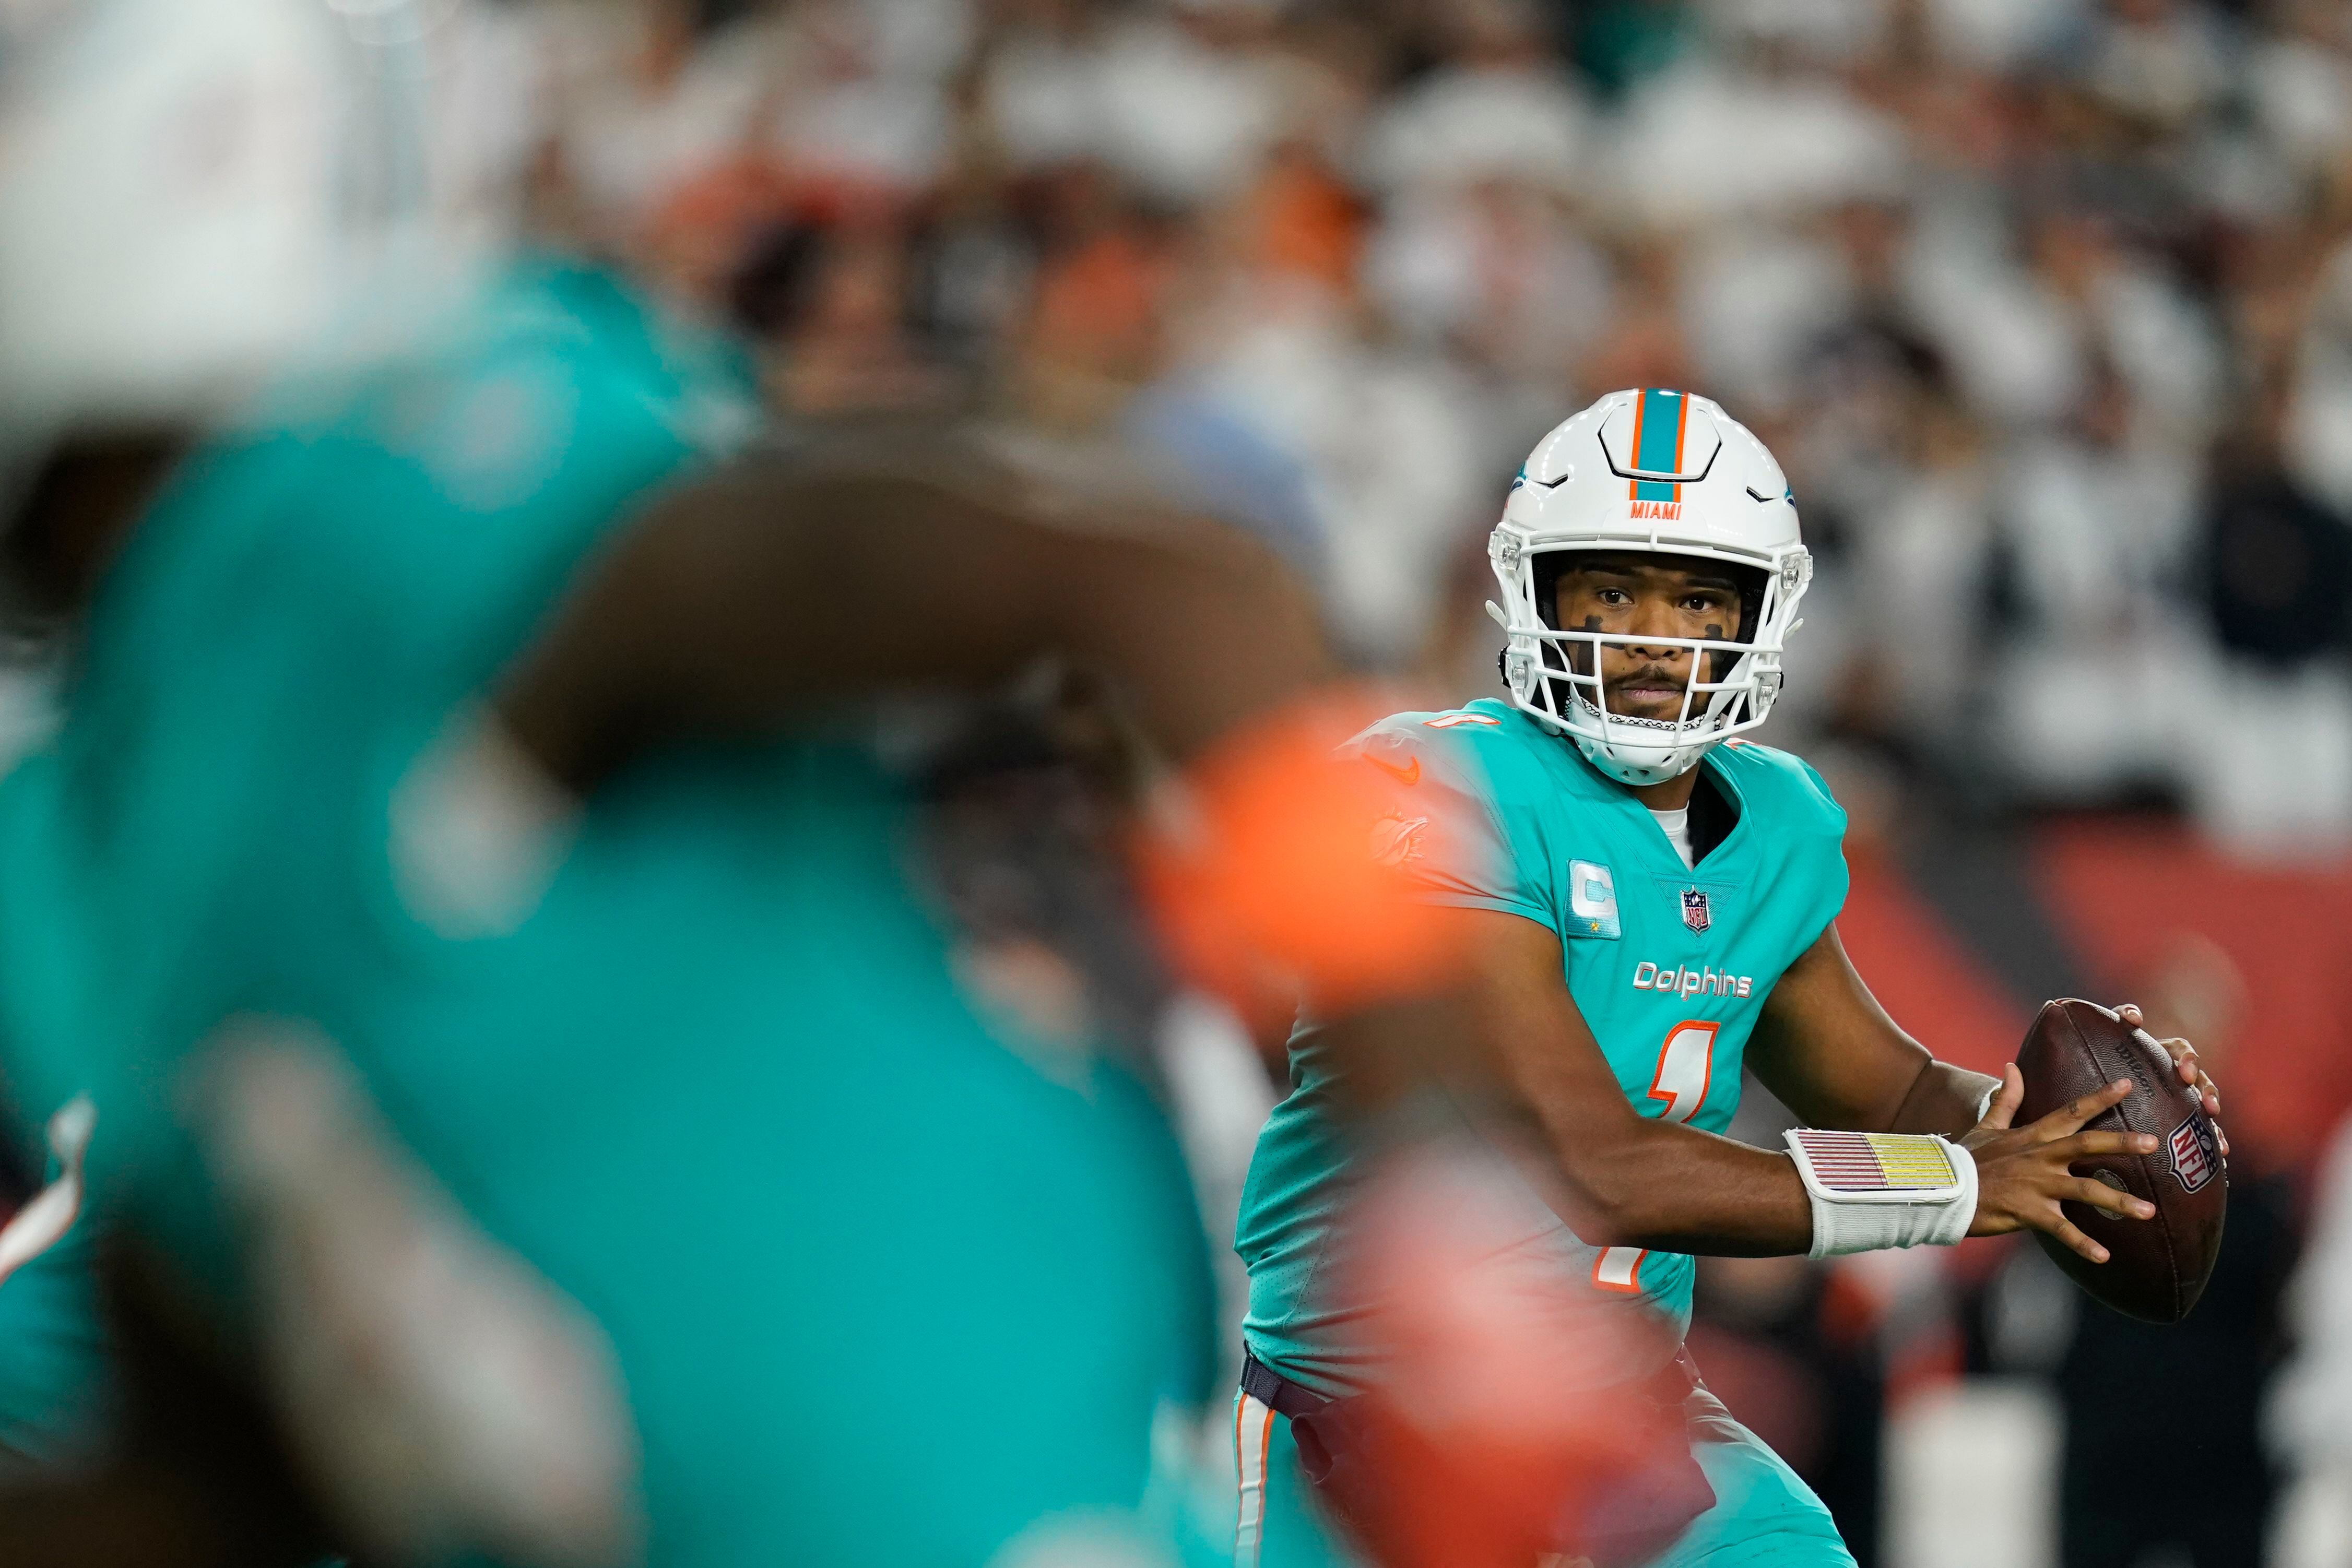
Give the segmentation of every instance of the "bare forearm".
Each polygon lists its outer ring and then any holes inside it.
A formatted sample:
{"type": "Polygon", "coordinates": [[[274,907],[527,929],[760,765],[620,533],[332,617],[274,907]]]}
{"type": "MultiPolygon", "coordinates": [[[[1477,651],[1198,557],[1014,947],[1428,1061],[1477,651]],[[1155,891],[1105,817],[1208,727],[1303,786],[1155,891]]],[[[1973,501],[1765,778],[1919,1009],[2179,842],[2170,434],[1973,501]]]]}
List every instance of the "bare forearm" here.
{"type": "Polygon", "coordinates": [[[1681,1125],[1637,1119],[1618,1135],[1596,1145],[1590,1134],[1550,1138],[1564,1186],[1566,1218],[1580,1237],[1592,1244],[1728,1256],[1774,1256],[1806,1252],[1811,1240],[1811,1207],[1793,1164],[1786,1155],[1681,1125]]]}
{"type": "Polygon", "coordinates": [[[1874,1130],[1958,1137],[1976,1127],[1992,1093],[2000,1087],[1997,1080],[1940,1061],[1931,1061],[1922,1071],[1887,1126],[1874,1130]]]}
{"type": "MultiPolygon", "coordinates": [[[[1608,1231],[1604,1243],[1720,1255],[1761,1256],[1806,1251],[1811,1241],[1811,1207],[1793,1165],[1786,1156],[1681,1126],[1643,1121],[1641,1133],[1595,1166],[1595,1174],[1575,1185],[1589,1191],[1587,1221],[1608,1231]]],[[[1998,1081],[1939,1061],[1929,1061],[1888,1125],[1869,1130],[1958,1137],[1977,1126],[1988,1094],[1998,1088],[1998,1081]]],[[[1563,1171],[1572,1167],[1565,1146],[1560,1155],[1563,1171]]]]}
{"type": "MultiPolygon", "coordinates": [[[[1498,1026],[1492,997],[1475,987],[1467,993],[1442,993],[1355,1013],[1322,1026],[1321,1041],[1346,1068],[1329,1085],[1339,1112],[1360,1125],[1381,1124],[1437,1085],[1462,1104],[1478,1106],[1533,1157],[1533,1186],[1578,1236],[1591,1244],[1750,1256],[1803,1252],[1811,1243],[1811,1209],[1801,1181],[1788,1157],[1683,1125],[1642,1119],[1625,1104],[1613,1081],[1573,1079],[1578,1052],[1515,1052],[1498,1048],[1490,1031],[1498,1026]]],[[[1520,938],[1514,917],[1473,913],[1467,919],[1490,938],[1520,938]]]]}
{"type": "Polygon", "coordinates": [[[749,465],[660,500],[587,579],[509,682],[500,705],[511,729],[562,778],[590,781],[649,741],[674,735],[765,733],[814,704],[902,686],[971,686],[999,679],[1042,655],[1061,654],[1099,672],[1125,695],[1145,732],[1177,757],[1331,673],[1309,599],[1275,558],[1232,532],[1186,518],[1124,519],[1125,532],[1053,526],[1010,485],[958,486],[934,475],[866,466],[815,470],[772,463],[749,465]]]}
{"type": "Polygon", "coordinates": [[[1880,1007],[1844,953],[1833,925],[1776,982],[1749,1041],[1747,1061],[1761,1081],[1806,1124],[1825,1128],[1958,1136],[1974,1127],[1997,1082],[1937,1061],[1880,1007]]]}
{"type": "MultiPolygon", "coordinates": [[[[1716,1255],[1764,1256],[1805,1252],[1811,1246],[1811,1204],[1789,1157],[1679,1125],[1643,1120],[1638,1130],[1604,1145],[1605,1153],[1586,1158],[1594,1143],[1591,1129],[1562,1129],[1551,1139],[1579,1212],[1570,1221],[1588,1241],[1716,1255]]],[[[1981,1075],[1931,1060],[1886,1125],[1867,1130],[1958,1136],[1977,1125],[1986,1095],[1998,1082],[1981,1075]]]]}

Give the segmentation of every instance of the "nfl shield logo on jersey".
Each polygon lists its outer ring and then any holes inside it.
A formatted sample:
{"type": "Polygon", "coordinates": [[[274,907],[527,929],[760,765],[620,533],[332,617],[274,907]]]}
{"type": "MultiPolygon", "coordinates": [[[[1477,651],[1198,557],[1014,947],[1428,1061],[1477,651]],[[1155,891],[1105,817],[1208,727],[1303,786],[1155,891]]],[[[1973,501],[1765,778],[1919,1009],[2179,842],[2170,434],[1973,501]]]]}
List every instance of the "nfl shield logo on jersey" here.
{"type": "Polygon", "coordinates": [[[1683,921],[1694,934],[1704,934],[1711,924],[1709,896],[1705,891],[1695,888],[1686,888],[1681,894],[1683,921]]]}

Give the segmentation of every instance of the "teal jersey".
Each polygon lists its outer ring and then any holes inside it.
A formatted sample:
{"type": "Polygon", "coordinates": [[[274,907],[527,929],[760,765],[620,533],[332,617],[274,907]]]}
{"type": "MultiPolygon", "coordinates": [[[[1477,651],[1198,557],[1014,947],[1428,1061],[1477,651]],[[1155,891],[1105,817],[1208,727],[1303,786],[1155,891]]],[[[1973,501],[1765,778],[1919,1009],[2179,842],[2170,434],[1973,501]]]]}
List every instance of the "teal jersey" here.
{"type": "Polygon", "coordinates": [[[120,1396],[99,1297],[93,1234],[85,1224],[0,1281],[0,1487],[26,1471],[88,1461],[111,1438],[120,1396]]]}
{"type": "MultiPolygon", "coordinates": [[[[1560,938],[1564,982],[1635,1111],[1723,1134],[1738,1110],[1744,1046],[1776,979],[1826,928],[1844,901],[1843,815],[1813,769],[1791,755],[1738,740],[1714,747],[1701,765],[1738,815],[1731,832],[1690,869],[1637,797],[1589,765],[1571,743],[1510,706],[1485,699],[1452,713],[1395,715],[1357,737],[1349,749],[1391,781],[1396,797],[1386,841],[1433,903],[1519,915],[1560,938]]],[[[1290,1044],[1290,1090],[1262,1132],[1245,1188],[1235,1244],[1252,1276],[1245,1338],[1261,1359],[1327,1394],[1356,1387],[1379,1353],[1359,1329],[1367,1303],[1334,1298],[1328,1275],[1358,1153],[1335,1113],[1335,1094],[1348,1066],[1312,1025],[1302,1025],[1290,1044]]],[[[1662,1317],[1678,1336],[1687,1326],[1695,1264],[1688,1255],[1590,1245],[1514,1177],[1528,1255],[1602,1298],[1662,1317]]]]}
{"type": "MultiPolygon", "coordinates": [[[[75,1224],[60,1239],[0,1278],[0,1484],[24,1471],[91,1460],[115,1435],[119,1392],[100,1299],[95,1227],[85,1219],[75,1224]]],[[[16,933],[21,940],[0,942],[10,960],[0,967],[0,1105],[16,1105],[9,1064],[26,1059],[25,1041],[56,1039],[74,968],[53,946],[62,936],[46,873],[52,868],[43,833],[58,778],[54,758],[37,755],[18,760],[0,788],[0,934],[16,933]]],[[[28,1173],[50,1152],[37,1118],[30,1118],[17,1139],[28,1173]]],[[[45,1179],[54,1184],[63,1173],[52,1157],[45,1179]]]]}
{"type": "MultiPolygon", "coordinates": [[[[161,497],[110,575],[68,686],[66,722],[39,768],[10,779],[41,831],[10,841],[42,894],[0,915],[0,964],[44,966],[4,1069],[27,1115],[86,1090],[100,1108],[90,1169],[109,1205],[157,1239],[267,1366],[310,1321],[403,1366],[398,1260],[415,1247],[333,1248],[368,1224],[446,1257],[419,1304],[466,1325],[420,1362],[463,1367],[477,1347],[528,1349],[523,1412],[593,1412],[609,1386],[626,1430],[602,1448],[587,1417],[553,1435],[589,1453],[621,1452],[653,1565],[982,1563],[1042,1517],[1137,1508],[1148,1490],[1153,1411],[1203,1388],[1209,1274],[1191,1191],[1167,1126],[1138,1083],[1111,1065],[986,1028],[952,980],[948,936],[908,879],[916,807],[859,747],[837,737],[675,750],[616,777],[577,813],[531,814],[478,706],[572,581],[651,493],[693,472],[738,403],[727,379],[596,276],[547,267],[517,277],[417,361],[326,392],[198,455],[161,497]],[[315,1053],[360,1086],[364,1113],[328,1115],[302,1076],[254,1078],[315,1053]],[[256,1038],[291,1054],[246,1058],[219,1045],[256,1038]],[[262,1082],[303,1114],[257,1112],[262,1082]]],[[[544,1433],[485,1448],[481,1463],[541,1448],[544,1433]]]]}

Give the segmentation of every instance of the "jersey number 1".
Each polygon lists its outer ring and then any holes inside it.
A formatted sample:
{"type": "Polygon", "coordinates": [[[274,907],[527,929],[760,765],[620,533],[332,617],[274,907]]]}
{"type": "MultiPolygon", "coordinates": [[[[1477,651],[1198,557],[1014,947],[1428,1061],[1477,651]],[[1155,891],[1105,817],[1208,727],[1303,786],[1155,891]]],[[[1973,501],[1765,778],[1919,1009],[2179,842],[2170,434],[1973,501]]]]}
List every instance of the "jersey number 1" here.
{"type": "MultiPolygon", "coordinates": [[[[1660,1119],[1688,1124],[1702,1108],[1710,1086],[1713,1046],[1720,1026],[1717,1021],[1686,1020],[1672,1029],[1661,1048],[1648,1099],[1666,1103],[1660,1119]]],[[[1595,1260],[1592,1280],[1598,1289],[1628,1293],[1640,1292],[1639,1270],[1648,1249],[1622,1247],[1604,1248],[1595,1260]]]]}

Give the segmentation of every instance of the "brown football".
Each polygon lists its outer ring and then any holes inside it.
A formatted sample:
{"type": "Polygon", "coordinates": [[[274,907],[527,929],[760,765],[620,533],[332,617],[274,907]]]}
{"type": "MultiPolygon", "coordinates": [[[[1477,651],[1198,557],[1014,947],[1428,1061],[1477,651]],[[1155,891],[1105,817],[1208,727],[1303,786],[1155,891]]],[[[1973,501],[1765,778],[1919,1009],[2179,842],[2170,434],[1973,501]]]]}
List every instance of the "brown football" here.
{"type": "Polygon", "coordinates": [[[2071,1202],[2062,1206],[2066,1218],[2111,1252],[2105,1264],[2093,1264],[2043,1231],[2032,1233],[2053,1260],[2092,1296],[2128,1316],[2154,1322],[2178,1322],[2195,1305],[2210,1276],[2221,1242],[2229,1180],[2213,1126],[2192,1087],[2182,1082],[2167,1052],[2146,1031],[2132,1028],[2105,1008],[2075,998],[2047,1002],[2030,1029],[2017,1059],[2025,1091],[2014,1124],[2020,1127],[2127,1075],[2135,1085],[2129,1096],[2086,1124],[2086,1130],[2152,1133],[2159,1142],[2153,1154],[2105,1155],[2076,1162],[2073,1170],[2153,1202],[2156,1216],[2142,1221],[2071,1202]]]}

